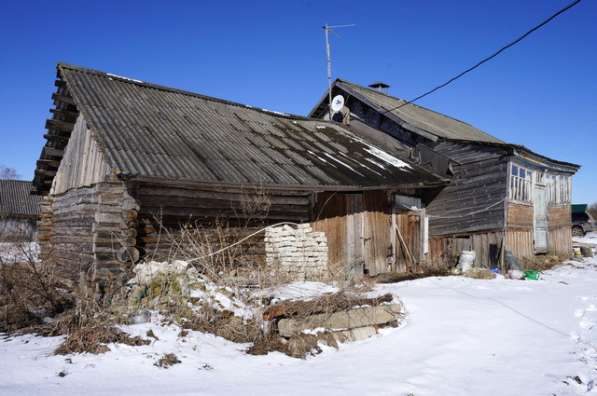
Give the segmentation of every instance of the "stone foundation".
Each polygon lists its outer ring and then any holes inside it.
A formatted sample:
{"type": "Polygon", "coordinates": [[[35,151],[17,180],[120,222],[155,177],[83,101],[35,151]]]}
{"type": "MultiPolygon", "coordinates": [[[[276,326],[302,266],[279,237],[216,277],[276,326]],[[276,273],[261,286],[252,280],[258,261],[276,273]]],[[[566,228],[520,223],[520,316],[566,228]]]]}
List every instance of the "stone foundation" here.
{"type": "Polygon", "coordinates": [[[283,275],[287,275],[290,279],[299,281],[306,280],[325,280],[328,276],[327,266],[328,262],[328,248],[326,235],[322,232],[313,231],[309,222],[295,227],[288,225],[267,228],[265,234],[266,263],[271,266],[276,266],[283,275]]]}

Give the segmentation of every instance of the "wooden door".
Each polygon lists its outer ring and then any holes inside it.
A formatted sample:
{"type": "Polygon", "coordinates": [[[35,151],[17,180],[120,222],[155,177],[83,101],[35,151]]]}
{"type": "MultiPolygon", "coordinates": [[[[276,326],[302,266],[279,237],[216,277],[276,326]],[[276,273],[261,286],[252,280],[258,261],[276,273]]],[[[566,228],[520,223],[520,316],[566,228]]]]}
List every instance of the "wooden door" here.
{"type": "Polygon", "coordinates": [[[346,210],[346,263],[347,269],[353,278],[357,274],[362,275],[364,266],[363,247],[364,243],[363,234],[363,198],[362,194],[346,194],[345,198],[346,210]]]}
{"type": "Polygon", "coordinates": [[[417,268],[423,253],[422,228],[421,216],[419,212],[413,211],[408,211],[400,210],[395,213],[395,230],[394,255],[395,267],[397,272],[417,272],[419,268],[417,268]]]}
{"type": "Polygon", "coordinates": [[[387,194],[383,191],[370,191],[364,193],[363,198],[364,210],[362,211],[363,215],[363,233],[362,237],[363,243],[363,253],[365,268],[370,276],[391,271],[390,263],[392,254],[391,233],[391,216],[387,199],[387,194]]]}
{"type": "Polygon", "coordinates": [[[547,240],[548,236],[547,229],[547,208],[546,189],[544,184],[535,183],[533,190],[534,216],[534,247],[535,253],[543,253],[547,252],[547,240]]]}

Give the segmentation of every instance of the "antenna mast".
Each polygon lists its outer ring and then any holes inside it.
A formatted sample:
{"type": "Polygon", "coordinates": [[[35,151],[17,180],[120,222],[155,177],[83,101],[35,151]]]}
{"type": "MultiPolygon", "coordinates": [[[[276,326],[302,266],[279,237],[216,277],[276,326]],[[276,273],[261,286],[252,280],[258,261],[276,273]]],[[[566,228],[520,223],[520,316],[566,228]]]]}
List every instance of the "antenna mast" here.
{"type": "Polygon", "coordinates": [[[331,25],[325,24],[323,27],[325,34],[326,55],[327,59],[327,67],[328,89],[328,103],[329,115],[330,121],[332,118],[332,67],[331,50],[329,38],[329,33],[335,29],[339,28],[352,27],[356,26],[355,24],[335,25],[331,25]]]}

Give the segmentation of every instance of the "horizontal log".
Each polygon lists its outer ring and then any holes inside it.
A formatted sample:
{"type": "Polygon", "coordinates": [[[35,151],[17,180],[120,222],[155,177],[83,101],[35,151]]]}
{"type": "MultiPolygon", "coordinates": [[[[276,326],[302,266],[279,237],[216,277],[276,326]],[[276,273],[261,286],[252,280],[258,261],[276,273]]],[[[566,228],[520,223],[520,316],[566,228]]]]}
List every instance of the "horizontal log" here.
{"type": "Polygon", "coordinates": [[[63,149],[59,149],[47,146],[44,146],[43,151],[43,156],[47,156],[62,157],[64,153],[64,151],[63,149]]]}
{"type": "Polygon", "coordinates": [[[69,133],[73,130],[74,124],[75,123],[54,119],[48,119],[47,118],[45,127],[49,130],[53,129],[53,130],[69,132],[69,133]]]}
{"type": "Polygon", "coordinates": [[[66,121],[71,122],[75,122],[80,112],[63,109],[51,109],[50,112],[66,121]]]}
{"type": "Polygon", "coordinates": [[[75,105],[74,99],[72,97],[63,95],[56,93],[55,92],[52,96],[52,100],[57,104],[59,102],[70,105],[75,105]]]}

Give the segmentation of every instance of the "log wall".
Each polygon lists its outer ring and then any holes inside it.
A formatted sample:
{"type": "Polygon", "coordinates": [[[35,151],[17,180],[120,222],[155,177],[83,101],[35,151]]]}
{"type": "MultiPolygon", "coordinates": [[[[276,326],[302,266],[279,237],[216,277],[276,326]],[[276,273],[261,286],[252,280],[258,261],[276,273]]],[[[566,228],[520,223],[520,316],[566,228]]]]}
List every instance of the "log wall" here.
{"type": "Polygon", "coordinates": [[[42,204],[42,212],[39,229],[39,239],[42,260],[55,263],[62,276],[77,281],[81,272],[101,277],[108,273],[120,274],[126,271],[130,265],[128,254],[134,259],[135,236],[137,209],[135,202],[128,194],[123,182],[103,182],[90,187],[72,189],[62,194],[46,196],[42,204]]]}
{"type": "MultiPolygon", "coordinates": [[[[154,260],[183,259],[198,253],[204,246],[211,245],[216,250],[245,237],[266,225],[283,221],[298,222],[309,221],[311,214],[311,193],[283,191],[265,191],[258,189],[237,189],[215,188],[171,184],[131,183],[128,188],[139,204],[139,219],[137,231],[137,244],[143,257],[154,260]],[[180,232],[184,227],[196,230],[187,234],[193,238],[202,237],[205,242],[199,250],[190,240],[182,241],[180,232]]],[[[265,255],[264,234],[260,233],[238,246],[240,250],[234,252],[235,257],[242,258],[243,264],[263,264],[265,255]]]]}

